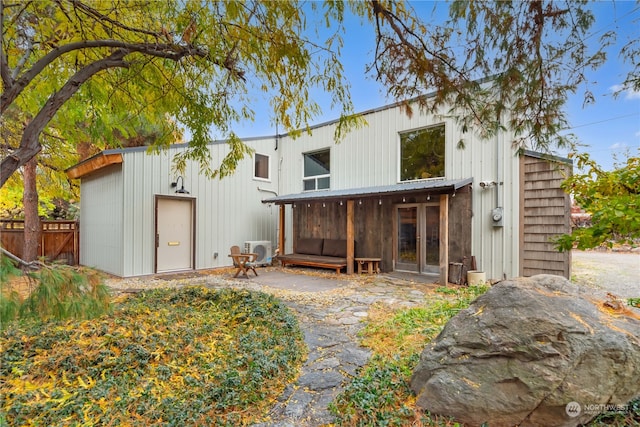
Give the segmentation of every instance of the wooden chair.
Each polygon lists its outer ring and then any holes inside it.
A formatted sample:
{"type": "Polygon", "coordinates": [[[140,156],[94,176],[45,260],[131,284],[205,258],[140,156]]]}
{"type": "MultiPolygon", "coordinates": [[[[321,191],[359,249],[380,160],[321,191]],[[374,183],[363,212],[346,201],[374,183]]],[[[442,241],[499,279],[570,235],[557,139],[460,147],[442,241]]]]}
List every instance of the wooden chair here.
{"type": "Polygon", "coordinates": [[[254,263],[257,258],[258,254],[254,253],[242,253],[239,246],[232,246],[230,250],[230,256],[233,260],[233,264],[237,269],[237,270],[233,278],[237,278],[241,272],[248,279],[248,270],[252,270],[257,277],[258,275],[255,269],[255,263],[254,263]]]}

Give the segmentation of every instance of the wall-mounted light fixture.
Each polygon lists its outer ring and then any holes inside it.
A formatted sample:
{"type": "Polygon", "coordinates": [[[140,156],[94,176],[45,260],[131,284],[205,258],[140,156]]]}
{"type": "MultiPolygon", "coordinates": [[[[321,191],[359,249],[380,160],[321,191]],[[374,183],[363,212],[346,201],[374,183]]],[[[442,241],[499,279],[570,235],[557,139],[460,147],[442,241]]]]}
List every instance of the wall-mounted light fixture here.
{"type": "Polygon", "coordinates": [[[189,191],[185,190],[184,185],[184,180],[182,176],[178,176],[178,177],[175,182],[172,182],[171,185],[172,188],[176,188],[178,186],[178,182],[182,183],[181,184],[181,187],[175,191],[175,193],[184,194],[189,194],[189,191]]]}

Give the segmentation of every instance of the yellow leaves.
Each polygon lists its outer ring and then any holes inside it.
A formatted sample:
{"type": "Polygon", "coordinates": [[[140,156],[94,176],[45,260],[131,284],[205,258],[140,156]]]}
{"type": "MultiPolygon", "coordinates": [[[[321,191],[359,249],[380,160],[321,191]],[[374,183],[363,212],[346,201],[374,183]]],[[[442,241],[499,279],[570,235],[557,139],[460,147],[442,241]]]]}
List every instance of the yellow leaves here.
{"type": "Polygon", "coordinates": [[[63,371],[62,376],[62,380],[63,384],[68,385],[66,386],[70,386],[72,385],[71,381],[69,381],[66,375],[66,373],[67,372],[63,371]]]}
{"type": "Polygon", "coordinates": [[[476,312],[471,315],[473,316],[478,316],[483,313],[485,306],[483,305],[484,306],[480,306],[476,312]]]}
{"type": "Polygon", "coordinates": [[[91,377],[87,376],[87,382],[84,381],[82,377],[83,376],[78,376],[77,380],[79,385],[83,388],[86,389],[92,388],[95,384],[95,379],[94,381],[91,377]]]}
{"type": "Polygon", "coordinates": [[[22,392],[27,392],[37,390],[41,387],[40,384],[37,384],[30,381],[18,378],[8,379],[7,382],[13,388],[22,392]]]}
{"type": "Polygon", "coordinates": [[[177,413],[191,414],[195,420],[210,415],[215,417],[226,416],[225,409],[216,409],[210,414],[203,414],[189,404],[190,399],[218,402],[227,399],[224,407],[243,412],[242,419],[256,416],[263,408],[254,402],[255,396],[265,394],[263,401],[269,401],[299,363],[296,347],[289,338],[275,332],[283,320],[276,302],[250,292],[215,291],[194,289],[151,292],[143,297],[131,297],[114,316],[88,322],[71,322],[36,330],[30,335],[14,336],[14,350],[30,348],[24,359],[13,366],[10,382],[0,383],[0,393],[13,396],[4,408],[20,408],[22,418],[10,420],[17,425],[29,425],[29,419],[41,425],[51,425],[44,418],[54,416],[54,424],[110,425],[148,425],[177,413]],[[262,351],[262,339],[276,339],[268,350],[262,351]],[[268,378],[263,377],[265,368],[278,373],[268,378]],[[234,396],[241,396],[242,403],[237,403],[234,396]],[[61,413],[57,419],[51,412],[61,413]]]}

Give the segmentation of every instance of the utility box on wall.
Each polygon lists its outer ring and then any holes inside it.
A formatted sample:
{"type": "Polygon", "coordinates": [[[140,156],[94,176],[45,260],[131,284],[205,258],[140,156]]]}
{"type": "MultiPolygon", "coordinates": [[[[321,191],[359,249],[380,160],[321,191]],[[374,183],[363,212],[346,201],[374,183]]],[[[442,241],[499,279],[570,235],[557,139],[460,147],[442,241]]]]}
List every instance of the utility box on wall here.
{"type": "Polygon", "coordinates": [[[493,226],[496,227],[502,227],[503,225],[503,219],[504,215],[502,207],[495,207],[491,212],[491,217],[493,222],[493,226]]]}

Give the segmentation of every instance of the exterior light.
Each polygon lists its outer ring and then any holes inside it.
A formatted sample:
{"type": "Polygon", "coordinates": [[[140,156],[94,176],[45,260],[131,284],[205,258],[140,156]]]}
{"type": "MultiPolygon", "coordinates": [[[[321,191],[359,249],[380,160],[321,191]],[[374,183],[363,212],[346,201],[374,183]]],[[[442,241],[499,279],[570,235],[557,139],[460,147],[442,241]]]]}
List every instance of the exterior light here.
{"type": "Polygon", "coordinates": [[[171,185],[172,188],[177,188],[178,184],[179,181],[181,185],[180,188],[175,191],[175,193],[182,194],[190,194],[189,191],[185,190],[184,185],[184,180],[182,176],[178,176],[178,177],[175,182],[172,182],[171,185]]]}

